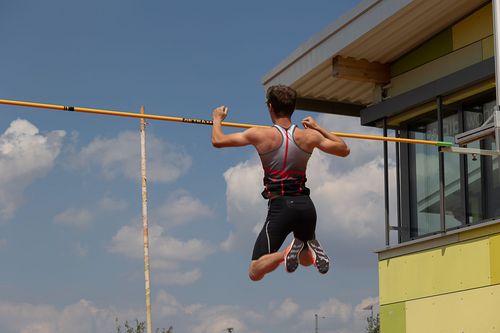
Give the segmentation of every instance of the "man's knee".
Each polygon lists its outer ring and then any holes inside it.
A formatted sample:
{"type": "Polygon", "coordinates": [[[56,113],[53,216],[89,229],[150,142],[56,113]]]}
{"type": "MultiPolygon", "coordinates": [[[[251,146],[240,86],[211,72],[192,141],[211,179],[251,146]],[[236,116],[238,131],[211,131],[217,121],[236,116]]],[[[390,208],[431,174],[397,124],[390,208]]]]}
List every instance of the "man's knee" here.
{"type": "Polygon", "coordinates": [[[253,266],[254,266],[254,262],[253,261],[250,265],[249,270],[249,278],[253,281],[260,281],[263,277],[263,275],[260,275],[256,274],[255,270],[253,266]]]}
{"type": "Polygon", "coordinates": [[[254,274],[253,272],[249,272],[249,277],[252,281],[256,282],[262,280],[263,276],[259,276],[254,274]]]}

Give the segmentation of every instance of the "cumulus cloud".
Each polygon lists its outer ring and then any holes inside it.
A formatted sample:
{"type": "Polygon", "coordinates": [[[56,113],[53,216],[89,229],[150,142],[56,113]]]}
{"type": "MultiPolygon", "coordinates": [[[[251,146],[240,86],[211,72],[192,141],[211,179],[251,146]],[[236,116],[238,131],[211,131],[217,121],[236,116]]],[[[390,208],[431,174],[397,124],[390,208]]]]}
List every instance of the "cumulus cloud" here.
{"type": "MultiPolygon", "coordinates": [[[[175,227],[180,227],[196,221],[202,223],[207,219],[213,217],[214,213],[210,207],[197,198],[193,197],[186,191],[180,190],[169,196],[162,205],[152,210],[149,219],[149,234],[151,267],[155,272],[153,276],[156,283],[175,285],[187,285],[199,280],[202,274],[199,268],[186,269],[185,266],[192,265],[203,260],[208,256],[214,253],[217,249],[211,242],[199,238],[179,239],[172,236],[170,230],[175,227]]],[[[134,223],[120,228],[110,242],[109,251],[118,254],[134,259],[143,259],[143,232],[142,225],[134,223]]]]}
{"type": "Polygon", "coordinates": [[[351,318],[353,313],[353,309],[352,305],[344,303],[334,298],[332,298],[320,303],[319,308],[307,310],[302,315],[302,320],[308,322],[313,318],[315,314],[326,317],[325,319],[330,319],[343,324],[347,323],[351,318]]]}
{"type": "Polygon", "coordinates": [[[200,220],[214,216],[213,210],[207,205],[203,203],[198,199],[186,193],[181,192],[170,195],[162,205],[153,212],[154,219],[163,226],[174,226],[187,224],[193,221],[200,220]]]}
{"type": "Polygon", "coordinates": [[[226,182],[227,214],[228,223],[234,224],[235,228],[230,233],[226,240],[221,245],[222,249],[228,251],[238,248],[249,248],[254,240],[248,235],[255,235],[257,230],[263,225],[267,212],[267,204],[260,194],[262,187],[262,180],[263,174],[259,159],[256,154],[252,159],[242,162],[228,169],[224,174],[224,178],[226,182]]]}
{"type": "Polygon", "coordinates": [[[11,219],[22,202],[25,189],[36,179],[45,175],[53,168],[54,162],[60,153],[63,139],[66,133],[63,131],[52,131],[45,134],[40,133],[37,127],[28,121],[21,119],[17,119],[11,123],[7,129],[0,137],[0,217],[5,220],[11,219]]]}
{"type": "Polygon", "coordinates": [[[99,208],[105,211],[119,211],[124,209],[127,208],[127,202],[124,200],[119,199],[107,196],[104,196],[99,202],[98,204],[99,208]]]}
{"type": "MultiPolygon", "coordinates": [[[[197,269],[189,271],[181,271],[179,267],[180,263],[193,262],[199,262],[216,251],[215,246],[207,241],[199,239],[180,240],[170,236],[165,235],[165,228],[159,225],[150,225],[149,230],[150,254],[152,259],[151,268],[155,270],[155,278],[157,283],[166,284],[185,285],[193,283],[201,278],[201,272],[197,269]]],[[[113,237],[109,249],[110,252],[123,255],[130,258],[137,259],[143,258],[143,229],[137,226],[123,226],[113,237]]]]}
{"type": "MultiPolygon", "coordinates": [[[[182,241],[172,237],[164,235],[164,228],[158,225],[151,225],[149,229],[150,250],[152,257],[175,261],[198,261],[203,259],[214,251],[214,247],[209,243],[203,240],[197,239],[191,239],[186,241],[182,241]]],[[[141,227],[131,226],[123,226],[112,239],[110,248],[110,252],[122,254],[130,258],[142,258],[143,254],[143,231],[141,227]]]]}
{"type": "Polygon", "coordinates": [[[72,247],[74,252],[79,256],[81,257],[85,257],[88,253],[88,248],[80,242],[75,242],[72,247]]]}
{"type": "MultiPolygon", "coordinates": [[[[332,297],[320,303],[317,308],[304,309],[301,313],[297,304],[291,297],[273,301],[268,308],[260,308],[256,310],[237,304],[204,304],[200,303],[184,304],[166,291],[159,289],[152,299],[152,309],[156,327],[167,327],[172,325],[175,331],[191,333],[219,333],[232,326],[236,332],[247,333],[260,333],[272,331],[282,331],[297,333],[307,331],[312,327],[315,313],[321,316],[321,332],[354,333],[363,332],[369,312],[361,309],[366,304],[376,302],[376,298],[368,297],[356,305],[344,303],[332,297]]],[[[54,333],[73,332],[77,333],[98,332],[115,332],[115,318],[119,318],[119,322],[138,320],[143,321],[145,317],[142,305],[139,310],[132,307],[99,306],[88,300],[83,299],[78,302],[61,307],[45,304],[13,303],[0,301],[0,332],[5,333],[32,332],[41,333],[54,333]]]]}
{"type": "MultiPolygon", "coordinates": [[[[112,179],[118,175],[134,180],[140,181],[140,151],[139,136],[137,132],[125,131],[112,138],[96,138],[89,144],[81,149],[72,160],[72,166],[81,169],[89,169],[93,167],[97,167],[101,170],[105,177],[112,179]]],[[[171,182],[176,180],[190,168],[192,162],[190,156],[184,152],[177,146],[159,139],[152,135],[148,135],[146,147],[148,156],[147,165],[148,181],[157,182],[171,182]]]]}
{"type": "Polygon", "coordinates": [[[174,285],[187,285],[191,284],[200,279],[202,275],[200,269],[195,269],[185,272],[178,271],[168,272],[162,271],[158,272],[153,275],[153,279],[156,283],[167,285],[165,284],[174,285]]]}
{"type": "Polygon", "coordinates": [[[88,227],[96,220],[99,215],[122,210],[127,207],[127,202],[124,200],[116,199],[108,196],[104,196],[91,208],[81,208],[71,207],[60,212],[53,217],[53,223],[59,225],[81,228],[88,227]]]}
{"type": "Polygon", "coordinates": [[[272,303],[269,307],[273,312],[276,317],[276,318],[280,319],[285,320],[289,319],[297,313],[299,309],[299,305],[296,303],[290,298],[286,298],[280,305],[276,306],[272,303]]]}
{"type": "Polygon", "coordinates": [[[53,223],[57,224],[62,225],[77,227],[85,227],[89,226],[92,221],[94,217],[93,213],[87,209],[82,209],[70,208],[65,210],[53,217],[53,223]]]}
{"type": "Polygon", "coordinates": [[[14,303],[0,302],[0,331],[7,333],[55,333],[72,332],[77,333],[100,332],[110,332],[114,331],[115,319],[118,315],[117,311],[111,308],[100,308],[85,299],[78,302],[67,306],[61,309],[59,309],[51,305],[35,305],[23,303],[14,303]]]}

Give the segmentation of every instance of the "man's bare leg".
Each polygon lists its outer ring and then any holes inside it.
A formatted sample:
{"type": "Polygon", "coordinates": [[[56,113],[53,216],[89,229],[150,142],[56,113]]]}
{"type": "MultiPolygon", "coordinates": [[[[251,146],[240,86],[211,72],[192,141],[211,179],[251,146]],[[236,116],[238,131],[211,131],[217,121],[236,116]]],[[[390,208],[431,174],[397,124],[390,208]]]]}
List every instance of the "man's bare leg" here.
{"type": "Polygon", "coordinates": [[[266,274],[271,272],[275,270],[284,260],[284,251],[274,252],[276,253],[267,254],[256,260],[252,260],[249,269],[249,276],[252,281],[258,281],[262,279],[266,274]]]}

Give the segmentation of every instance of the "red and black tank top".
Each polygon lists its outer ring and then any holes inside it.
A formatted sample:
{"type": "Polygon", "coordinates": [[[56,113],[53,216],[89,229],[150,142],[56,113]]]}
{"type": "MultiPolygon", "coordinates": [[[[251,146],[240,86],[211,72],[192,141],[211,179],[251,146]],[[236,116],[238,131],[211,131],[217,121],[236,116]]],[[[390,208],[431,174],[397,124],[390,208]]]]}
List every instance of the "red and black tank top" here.
{"type": "Polygon", "coordinates": [[[269,199],[277,196],[298,195],[309,195],[310,191],[305,185],[306,181],[306,172],[307,162],[312,154],[303,150],[295,143],[294,134],[297,125],[293,125],[286,129],[278,125],[273,125],[281,133],[282,139],[281,145],[276,149],[267,153],[259,154],[264,171],[264,190],[262,194],[264,198],[269,199]]]}

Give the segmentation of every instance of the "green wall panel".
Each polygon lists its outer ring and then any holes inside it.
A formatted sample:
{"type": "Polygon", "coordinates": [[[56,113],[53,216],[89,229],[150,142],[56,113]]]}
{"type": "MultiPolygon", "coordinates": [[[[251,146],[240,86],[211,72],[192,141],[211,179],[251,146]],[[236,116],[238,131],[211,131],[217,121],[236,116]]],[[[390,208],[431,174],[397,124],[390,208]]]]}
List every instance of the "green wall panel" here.
{"type": "Polygon", "coordinates": [[[445,55],[453,51],[453,46],[452,29],[450,28],[432,38],[424,44],[405,55],[391,65],[391,77],[393,77],[408,71],[445,55]]]}

